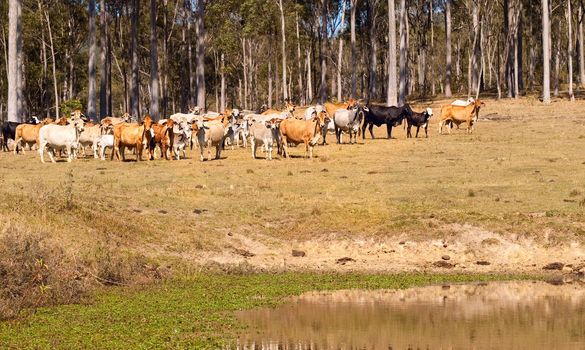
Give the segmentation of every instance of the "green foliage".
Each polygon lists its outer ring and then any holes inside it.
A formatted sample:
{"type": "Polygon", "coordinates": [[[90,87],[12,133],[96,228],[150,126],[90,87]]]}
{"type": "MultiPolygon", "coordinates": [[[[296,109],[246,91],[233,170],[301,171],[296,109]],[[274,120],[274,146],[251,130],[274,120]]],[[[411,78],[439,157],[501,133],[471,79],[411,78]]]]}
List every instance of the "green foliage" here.
{"type": "Polygon", "coordinates": [[[60,115],[63,116],[69,116],[71,112],[75,111],[76,110],[83,110],[83,106],[80,100],[75,99],[71,99],[71,100],[64,101],[60,106],[60,115]]]}
{"type": "Polygon", "coordinates": [[[26,319],[8,323],[0,323],[0,336],[4,346],[22,348],[92,348],[109,349],[132,348],[168,348],[215,349],[235,340],[239,326],[233,314],[237,310],[266,306],[273,306],[284,301],[288,297],[314,290],[358,289],[392,289],[450,282],[486,281],[500,279],[509,279],[513,276],[475,275],[432,275],[414,274],[380,275],[286,273],[280,274],[232,275],[195,275],[142,291],[119,289],[108,291],[96,297],[95,303],[91,305],[73,305],[42,309],[26,319]]]}

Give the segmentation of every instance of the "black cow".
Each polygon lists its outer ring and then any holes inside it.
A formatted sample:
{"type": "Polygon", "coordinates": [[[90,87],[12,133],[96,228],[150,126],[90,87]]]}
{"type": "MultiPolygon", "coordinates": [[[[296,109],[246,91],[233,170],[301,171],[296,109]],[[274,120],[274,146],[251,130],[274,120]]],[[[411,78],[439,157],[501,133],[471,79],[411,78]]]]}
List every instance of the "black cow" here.
{"type": "Polygon", "coordinates": [[[373,140],[375,138],[373,132],[373,126],[375,125],[378,127],[386,123],[388,133],[387,138],[391,138],[392,127],[396,127],[402,124],[403,119],[412,115],[412,110],[408,104],[401,107],[391,107],[372,105],[368,105],[364,108],[365,116],[362,132],[363,139],[365,139],[366,128],[367,126],[373,140]]]}
{"type": "Polygon", "coordinates": [[[421,113],[416,112],[412,112],[411,115],[406,117],[407,121],[407,138],[412,138],[411,130],[412,126],[417,127],[416,132],[416,137],[418,137],[419,131],[422,126],[425,131],[425,135],[428,139],[428,122],[432,115],[432,109],[428,108],[421,113]]]}
{"type": "MultiPolygon", "coordinates": [[[[17,126],[23,123],[17,122],[5,121],[2,125],[0,129],[1,135],[2,133],[1,146],[2,150],[6,152],[9,151],[8,146],[8,139],[15,140],[15,135],[17,126]]],[[[33,117],[27,121],[27,124],[31,124],[35,125],[39,122],[37,118],[33,117]]]]}

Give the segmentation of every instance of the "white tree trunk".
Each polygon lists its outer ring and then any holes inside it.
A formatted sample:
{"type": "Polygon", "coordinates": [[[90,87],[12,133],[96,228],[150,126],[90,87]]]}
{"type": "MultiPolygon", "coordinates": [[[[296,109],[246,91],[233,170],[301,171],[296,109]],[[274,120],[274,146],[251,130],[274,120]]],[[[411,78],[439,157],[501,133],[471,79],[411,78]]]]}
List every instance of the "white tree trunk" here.
{"type": "Polygon", "coordinates": [[[451,85],[452,69],[451,44],[451,31],[452,33],[451,24],[451,0],[446,0],[445,9],[445,13],[446,43],[446,47],[445,51],[446,57],[445,85],[445,97],[452,97],[451,85]]]}
{"type": "Polygon", "coordinates": [[[389,30],[388,34],[389,36],[388,70],[387,103],[388,106],[393,106],[397,105],[397,77],[396,38],[396,25],[395,0],[388,0],[388,8],[389,30]]]}
{"type": "Polygon", "coordinates": [[[96,5],[95,0],[89,0],[89,49],[88,72],[88,95],[87,116],[93,120],[96,120],[96,57],[97,53],[96,34],[96,5]]]}
{"type": "Polygon", "coordinates": [[[567,49],[568,65],[569,90],[569,96],[571,101],[575,101],[573,90],[573,47],[572,40],[573,42],[572,29],[572,19],[571,4],[571,0],[567,0],[567,6],[566,13],[568,29],[568,45],[567,49]]]}
{"type": "Polygon", "coordinates": [[[50,18],[48,13],[45,9],[45,17],[47,25],[49,37],[51,55],[52,57],[52,70],[53,78],[55,106],[55,119],[58,119],[60,117],[59,100],[60,97],[59,94],[58,84],[56,70],[56,62],[55,55],[53,38],[51,25],[50,18]]]}
{"type": "Polygon", "coordinates": [[[225,111],[226,105],[226,92],[225,87],[226,89],[225,82],[225,56],[223,52],[221,55],[221,100],[220,109],[221,111],[225,111]]]}
{"type": "Polygon", "coordinates": [[[131,113],[133,117],[138,118],[140,117],[140,79],[138,49],[139,49],[138,40],[138,24],[140,13],[140,0],[132,0],[132,4],[131,33],[131,84],[131,113]]]}
{"type": "Polygon", "coordinates": [[[155,121],[159,121],[159,103],[160,95],[158,59],[158,51],[157,28],[156,20],[157,14],[157,0],[150,0],[150,72],[150,87],[151,91],[150,108],[150,116],[155,121]]]}
{"type": "Polygon", "coordinates": [[[307,49],[306,52],[307,77],[307,101],[308,103],[312,103],[313,97],[313,91],[312,74],[312,70],[311,53],[310,49],[307,49]]]}
{"type": "Polygon", "coordinates": [[[273,89],[273,82],[272,64],[271,60],[269,60],[268,65],[268,101],[267,105],[270,109],[272,108],[273,94],[272,87],[273,89]]]}
{"type": "Polygon", "coordinates": [[[356,64],[356,24],[357,0],[351,0],[350,4],[351,8],[350,22],[351,38],[351,98],[357,98],[357,87],[356,64]]]}
{"type": "Polygon", "coordinates": [[[578,4],[578,15],[579,25],[578,29],[579,53],[579,78],[580,76],[579,82],[582,87],[585,87],[585,53],[583,39],[584,41],[584,32],[583,25],[584,27],[583,20],[584,22],[583,12],[581,4],[578,4]]]}
{"type": "Polygon", "coordinates": [[[286,33],[284,12],[283,7],[282,0],[279,0],[278,5],[280,11],[281,19],[281,33],[282,55],[282,72],[283,94],[284,101],[288,100],[287,81],[287,77],[286,54],[286,33]]]}
{"type": "Polygon", "coordinates": [[[399,63],[400,67],[399,86],[399,96],[398,105],[401,106],[406,103],[407,89],[408,69],[407,58],[408,52],[407,33],[408,29],[406,4],[406,0],[400,0],[400,25],[399,29],[400,35],[400,56],[399,63]]]}
{"type": "Polygon", "coordinates": [[[299,23],[298,14],[297,12],[296,21],[296,25],[297,47],[297,54],[298,76],[298,80],[299,96],[301,100],[299,104],[304,105],[306,104],[304,90],[303,85],[303,81],[302,77],[303,73],[302,68],[302,60],[301,47],[300,38],[299,23]]]}
{"type": "Polygon", "coordinates": [[[342,102],[342,73],[343,43],[343,39],[341,31],[344,28],[345,20],[346,2],[347,1],[343,0],[342,11],[342,15],[340,24],[339,39],[338,57],[337,68],[337,100],[342,102]]]}
{"type": "Polygon", "coordinates": [[[542,25],[543,59],[543,102],[546,104],[551,104],[550,91],[550,32],[549,9],[548,0],[542,0],[542,25]]]}
{"type": "MultiPolygon", "coordinates": [[[[108,50],[107,29],[107,16],[105,0],[100,0],[100,64],[100,110],[99,114],[101,119],[109,115],[108,107],[107,84],[108,79],[107,76],[108,75],[107,68],[108,50]]],[[[95,81],[95,75],[94,78],[95,81]]]]}
{"type": "Polygon", "coordinates": [[[19,80],[21,79],[18,58],[22,49],[21,6],[22,8],[21,0],[9,0],[9,18],[8,41],[8,94],[7,121],[18,122],[22,121],[22,114],[20,108],[21,104],[18,100],[22,98],[22,84],[19,80]]]}

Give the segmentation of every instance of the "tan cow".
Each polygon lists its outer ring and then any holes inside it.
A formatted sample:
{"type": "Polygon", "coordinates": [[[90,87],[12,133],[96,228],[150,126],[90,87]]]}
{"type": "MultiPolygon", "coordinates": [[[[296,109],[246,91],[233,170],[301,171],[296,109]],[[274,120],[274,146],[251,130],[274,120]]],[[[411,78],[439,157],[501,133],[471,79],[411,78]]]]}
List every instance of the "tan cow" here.
{"type": "Polygon", "coordinates": [[[153,160],[156,158],[155,153],[155,149],[157,145],[161,152],[161,158],[166,158],[164,159],[169,160],[168,150],[170,149],[172,140],[172,132],[171,131],[175,122],[171,119],[168,119],[164,124],[160,124],[156,123],[152,125],[153,135],[153,142],[151,142],[149,146],[150,154],[150,159],[153,160]]]}
{"type": "Polygon", "coordinates": [[[313,158],[313,147],[318,141],[321,135],[320,134],[321,129],[325,126],[325,120],[326,118],[324,110],[311,120],[300,120],[293,118],[286,119],[280,122],[280,131],[281,141],[283,148],[283,155],[289,158],[288,143],[298,144],[303,143],[305,144],[305,157],[313,158]]]}
{"type": "Polygon", "coordinates": [[[204,157],[203,155],[205,147],[207,147],[208,155],[208,160],[211,160],[211,147],[216,146],[216,152],[215,159],[221,159],[221,152],[229,121],[226,116],[222,116],[221,120],[206,121],[202,115],[193,120],[192,126],[192,132],[196,135],[196,139],[200,149],[200,160],[203,161],[204,157]]]}
{"type": "Polygon", "coordinates": [[[291,114],[293,114],[295,110],[296,106],[291,102],[287,101],[285,103],[285,110],[283,111],[276,110],[271,108],[261,113],[261,115],[265,115],[277,113],[287,112],[291,114]]]}
{"type": "Polygon", "coordinates": [[[356,100],[350,98],[347,102],[339,102],[335,103],[329,102],[325,102],[324,106],[327,112],[328,117],[332,120],[336,110],[342,109],[349,109],[355,106],[356,106],[357,102],[356,100]]]}
{"type": "Polygon", "coordinates": [[[16,127],[15,136],[15,140],[13,148],[14,155],[18,153],[18,147],[20,146],[24,155],[25,152],[25,145],[28,145],[31,150],[33,145],[39,146],[39,131],[41,127],[48,124],[53,123],[53,119],[47,118],[35,125],[31,124],[21,124],[16,127]]]}
{"type": "Polygon", "coordinates": [[[136,160],[141,161],[144,147],[150,143],[152,126],[153,123],[151,117],[146,115],[141,124],[133,123],[123,123],[115,125],[113,129],[114,133],[114,149],[111,156],[112,161],[115,153],[118,160],[125,160],[124,155],[125,147],[134,148],[136,149],[136,160]]]}
{"type": "MultiPolygon", "coordinates": [[[[449,124],[454,124],[458,126],[463,123],[467,123],[467,133],[473,133],[473,125],[477,120],[479,116],[479,112],[481,107],[486,104],[478,99],[474,103],[464,107],[462,106],[447,105],[442,107],[440,120],[439,125],[439,134],[442,134],[442,129],[444,125],[449,124]]],[[[449,127],[449,134],[451,131],[449,127]]]]}

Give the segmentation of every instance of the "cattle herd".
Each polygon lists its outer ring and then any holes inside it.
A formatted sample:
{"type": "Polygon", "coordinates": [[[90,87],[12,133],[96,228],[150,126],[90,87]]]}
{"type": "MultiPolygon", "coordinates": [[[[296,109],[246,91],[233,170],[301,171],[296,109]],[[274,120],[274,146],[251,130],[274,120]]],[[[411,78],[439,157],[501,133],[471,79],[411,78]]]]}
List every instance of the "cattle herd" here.
{"type": "MultiPolygon", "coordinates": [[[[125,149],[132,149],[137,161],[143,160],[145,151],[149,160],[157,158],[178,159],[185,158],[187,148],[199,147],[202,162],[206,148],[208,161],[212,159],[212,148],[216,148],[214,159],[220,159],[222,150],[228,147],[246,147],[250,142],[252,157],[256,158],[258,147],[262,149],[267,160],[272,159],[274,145],[282,157],[290,157],[289,146],[303,144],[305,157],[312,158],[314,145],[325,144],[328,133],[334,133],[338,144],[343,143],[343,135],[347,133],[350,143],[355,143],[360,135],[365,140],[367,128],[374,139],[373,126],[387,125],[387,138],[392,137],[392,128],[405,124],[408,138],[412,137],[411,128],[416,127],[416,138],[423,127],[427,138],[429,121],[433,114],[430,107],[419,113],[412,110],[408,103],[401,107],[390,107],[361,103],[350,98],[348,102],[335,103],[327,102],[322,105],[299,107],[287,102],[283,111],[271,109],[256,111],[227,110],[221,113],[213,112],[203,113],[199,108],[193,108],[187,113],[176,113],[168,118],[155,122],[147,115],[140,121],[133,121],[128,114],[118,117],[105,117],[98,124],[89,120],[78,110],[56,121],[49,118],[39,121],[35,116],[25,123],[6,122],[2,124],[0,141],[3,151],[24,152],[27,145],[29,149],[37,148],[42,162],[46,151],[53,163],[58,155],[70,162],[80,155],[86,156],[86,148],[90,147],[94,158],[106,159],[106,150],[111,148],[110,159],[125,160],[125,149]]],[[[479,100],[470,99],[466,101],[459,100],[442,107],[439,123],[439,134],[447,126],[449,134],[453,127],[465,123],[468,134],[472,132],[481,107],[485,104],[479,100]]]]}

